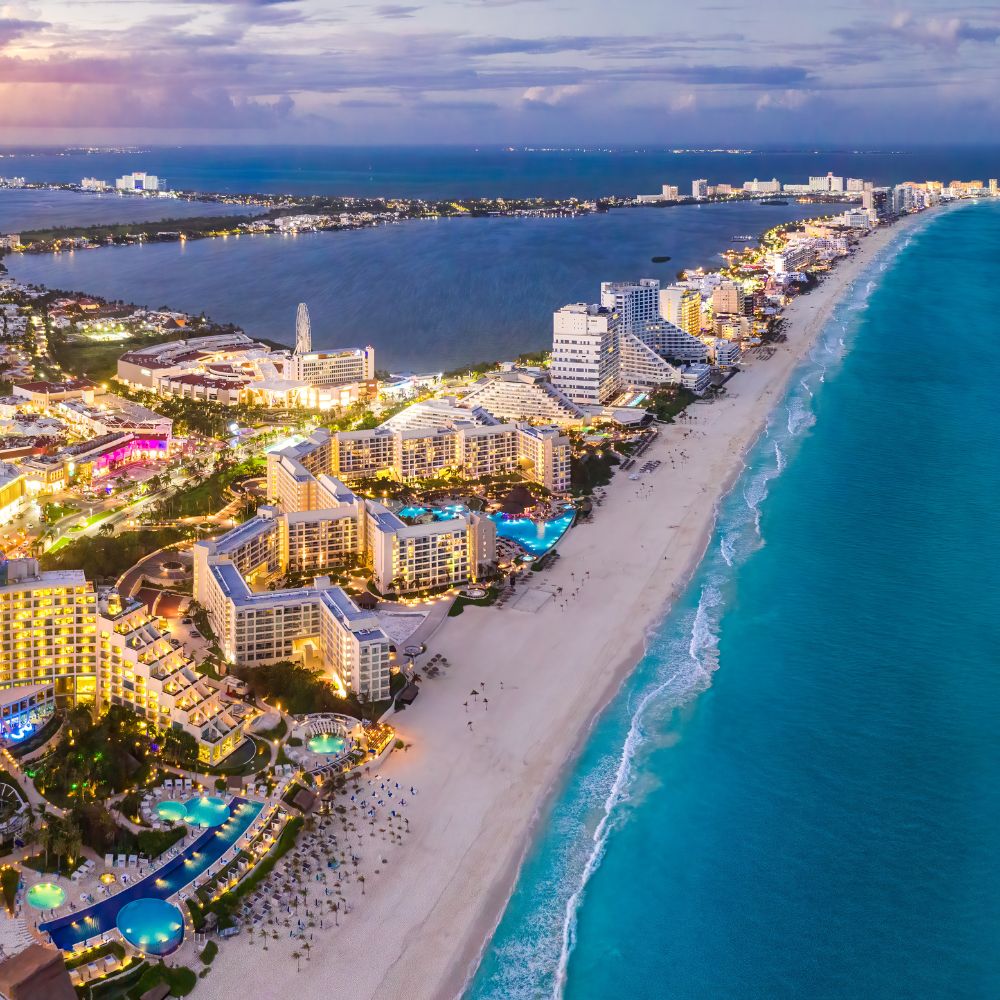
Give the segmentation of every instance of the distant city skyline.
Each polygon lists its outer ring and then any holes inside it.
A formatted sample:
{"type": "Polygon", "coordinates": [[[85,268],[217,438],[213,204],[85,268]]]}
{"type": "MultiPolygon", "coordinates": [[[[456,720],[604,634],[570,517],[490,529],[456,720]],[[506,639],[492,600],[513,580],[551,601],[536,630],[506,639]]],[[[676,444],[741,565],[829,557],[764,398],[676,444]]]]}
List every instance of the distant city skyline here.
{"type": "Polygon", "coordinates": [[[876,145],[966,141],[993,134],[1000,125],[1000,11],[987,1],[948,6],[940,2],[788,5],[762,0],[751,8],[723,0],[701,0],[681,5],[634,0],[611,9],[595,0],[567,4],[536,0],[416,0],[412,3],[351,3],[332,9],[320,0],[96,1],[36,0],[23,5],[0,5],[0,128],[7,143],[246,142],[405,143],[637,143],[754,145],[796,143],[876,145]]]}

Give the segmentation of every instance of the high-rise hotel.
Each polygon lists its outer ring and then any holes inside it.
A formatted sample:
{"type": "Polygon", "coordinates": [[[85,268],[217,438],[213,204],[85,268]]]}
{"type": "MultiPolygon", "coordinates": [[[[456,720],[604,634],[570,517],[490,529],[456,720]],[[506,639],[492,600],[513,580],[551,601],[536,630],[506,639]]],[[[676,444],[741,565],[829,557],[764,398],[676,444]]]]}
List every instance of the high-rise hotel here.
{"type": "MultiPolygon", "coordinates": [[[[126,706],[158,729],[183,729],[195,739],[201,763],[217,764],[242,742],[246,710],[242,705],[229,705],[217,688],[195,670],[193,662],[160,630],[155,619],[141,602],[120,599],[114,592],[100,600],[82,570],[40,571],[36,559],[17,559],[0,563],[0,699],[6,704],[15,694],[32,692],[29,700],[50,710],[55,701],[65,705],[89,704],[102,711],[113,705],[126,706]]],[[[9,738],[25,729],[23,718],[5,715],[0,722],[0,736],[9,738]]]]}
{"type": "Polygon", "coordinates": [[[81,569],[39,572],[37,559],[18,559],[0,562],[0,686],[52,685],[58,699],[74,703],[95,701],[98,669],[97,650],[97,595],[81,569]]]}
{"type": "Polygon", "coordinates": [[[664,384],[692,386],[701,393],[708,385],[703,363],[708,351],[697,335],[701,328],[699,291],[674,285],[661,290],[658,279],[642,279],[637,282],[602,283],[600,304],[577,303],[566,305],[553,314],[552,386],[580,408],[608,407],[624,389],[648,390],[664,384]],[[689,369],[693,364],[697,378],[689,369]]]}

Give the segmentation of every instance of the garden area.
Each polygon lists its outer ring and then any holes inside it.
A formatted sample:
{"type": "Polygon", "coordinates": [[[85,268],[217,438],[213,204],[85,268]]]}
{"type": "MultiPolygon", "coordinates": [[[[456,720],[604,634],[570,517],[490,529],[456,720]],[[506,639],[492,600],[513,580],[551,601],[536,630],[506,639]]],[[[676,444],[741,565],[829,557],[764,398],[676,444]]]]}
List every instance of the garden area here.
{"type": "Polygon", "coordinates": [[[654,414],[657,420],[668,423],[672,422],[689,405],[697,399],[694,393],[681,386],[662,386],[651,393],[649,399],[649,408],[654,414]]]}
{"type": "Polygon", "coordinates": [[[574,453],[571,462],[571,490],[574,495],[590,495],[596,487],[605,486],[611,481],[615,468],[621,461],[612,450],[587,447],[578,453],[574,453]]]}
{"type": "Polygon", "coordinates": [[[363,719],[375,719],[389,707],[390,701],[369,703],[352,694],[340,695],[337,690],[322,674],[289,661],[282,661],[277,663],[260,665],[249,668],[238,668],[233,672],[245,681],[254,695],[270,704],[280,703],[283,710],[295,715],[328,712],[341,713],[363,719]]]}
{"type": "Polygon", "coordinates": [[[255,456],[237,463],[219,462],[212,473],[183,488],[159,505],[159,515],[168,518],[175,518],[196,516],[216,513],[232,499],[227,493],[230,486],[240,480],[263,475],[266,470],[266,459],[262,456],[255,456]]]}
{"type": "Polygon", "coordinates": [[[138,716],[123,707],[113,705],[104,716],[95,721],[86,706],[80,706],[69,713],[65,730],[56,750],[30,770],[39,791],[57,805],[70,807],[77,803],[103,801],[145,781],[157,760],[186,764],[198,756],[194,740],[188,733],[172,731],[158,732],[138,716]]]}
{"type": "Polygon", "coordinates": [[[88,578],[95,581],[115,580],[141,558],[162,547],[194,536],[194,530],[182,526],[156,529],[142,529],[135,531],[125,531],[117,535],[83,536],[58,549],[53,549],[39,557],[40,568],[44,570],[71,569],[83,569],[88,578]]]}

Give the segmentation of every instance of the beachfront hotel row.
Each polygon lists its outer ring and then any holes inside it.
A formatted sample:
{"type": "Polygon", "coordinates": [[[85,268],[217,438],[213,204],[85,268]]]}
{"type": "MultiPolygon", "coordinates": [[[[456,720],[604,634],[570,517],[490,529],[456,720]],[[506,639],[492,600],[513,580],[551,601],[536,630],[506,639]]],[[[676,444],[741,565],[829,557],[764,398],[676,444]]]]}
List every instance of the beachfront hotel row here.
{"type": "Polygon", "coordinates": [[[245,705],[230,702],[211,681],[199,674],[179,643],[161,630],[156,619],[140,601],[121,599],[115,590],[99,597],[81,570],[40,571],[36,559],[26,558],[0,562],[0,656],[4,703],[31,693],[35,700],[18,715],[4,716],[4,735],[9,738],[16,728],[31,729],[51,709],[56,699],[65,704],[88,704],[103,712],[113,705],[125,706],[161,730],[182,729],[196,740],[200,762],[213,765],[229,755],[243,740],[244,727],[250,712],[245,705]]]}

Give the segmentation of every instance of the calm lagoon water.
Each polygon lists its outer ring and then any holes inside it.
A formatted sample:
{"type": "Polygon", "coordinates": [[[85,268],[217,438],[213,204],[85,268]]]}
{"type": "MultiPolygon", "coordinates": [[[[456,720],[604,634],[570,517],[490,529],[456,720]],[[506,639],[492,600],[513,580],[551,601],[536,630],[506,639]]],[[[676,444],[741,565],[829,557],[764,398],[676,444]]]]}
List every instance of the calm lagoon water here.
{"type": "Polygon", "coordinates": [[[842,303],[721,507],[712,546],[686,593],[649,639],[648,653],[601,719],[545,819],[510,903],[467,996],[472,1000],[639,998],[983,998],[1000,996],[1000,867],[995,846],[999,821],[1000,675],[997,665],[1000,539],[992,524],[1000,482],[1000,414],[991,366],[945,363],[941,342],[963,342],[967,317],[987,309],[997,280],[1000,204],[944,213],[874,266],[842,303]],[[946,285],[953,274],[963,274],[963,309],[956,310],[946,285]]]}
{"type": "Polygon", "coordinates": [[[9,255],[4,259],[13,277],[51,287],[88,292],[156,307],[164,304],[242,326],[249,334],[292,344],[296,306],[302,300],[310,305],[314,346],[323,347],[374,344],[378,368],[423,371],[506,357],[551,346],[552,311],[568,302],[597,300],[601,281],[651,276],[669,283],[681,267],[718,266],[732,235],[757,234],[782,221],[815,215],[816,206],[743,204],[659,209],[627,209],[575,219],[456,219],[408,223],[350,232],[235,238],[111,248],[55,255],[9,255]],[[653,265],[652,256],[670,255],[670,263],[653,265]]]}
{"type": "Polygon", "coordinates": [[[0,233],[22,232],[29,229],[129,222],[142,222],[205,216],[257,214],[263,209],[215,203],[168,199],[152,199],[120,196],[113,194],[85,194],[58,190],[0,189],[0,233]]]}

